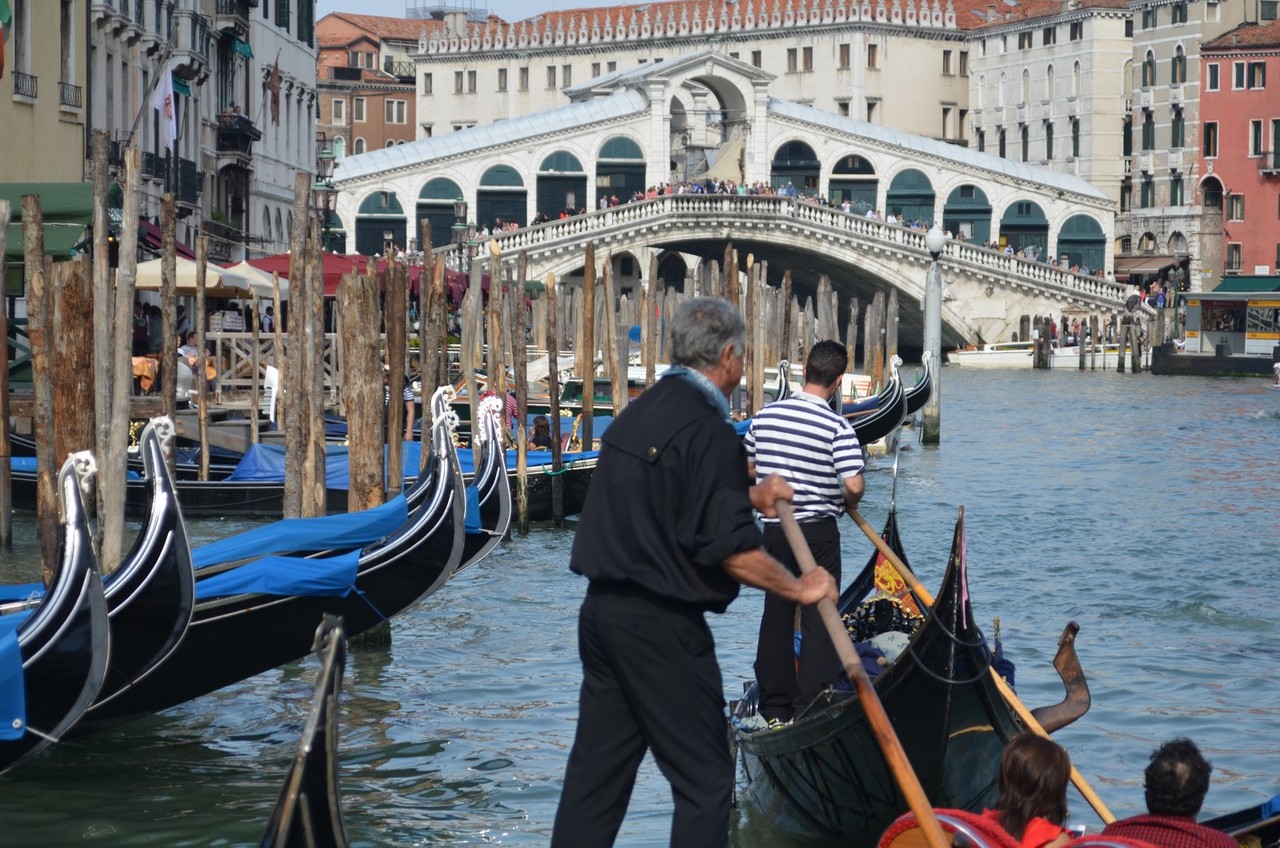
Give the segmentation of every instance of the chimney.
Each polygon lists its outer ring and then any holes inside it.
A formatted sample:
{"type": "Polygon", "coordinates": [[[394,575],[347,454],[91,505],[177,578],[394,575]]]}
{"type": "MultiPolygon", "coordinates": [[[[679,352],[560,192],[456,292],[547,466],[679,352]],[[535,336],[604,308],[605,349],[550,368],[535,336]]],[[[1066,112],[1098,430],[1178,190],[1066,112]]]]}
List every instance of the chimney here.
{"type": "Polygon", "coordinates": [[[456,11],[451,10],[445,13],[446,34],[450,37],[456,36],[461,37],[466,34],[468,16],[466,10],[456,11]]]}

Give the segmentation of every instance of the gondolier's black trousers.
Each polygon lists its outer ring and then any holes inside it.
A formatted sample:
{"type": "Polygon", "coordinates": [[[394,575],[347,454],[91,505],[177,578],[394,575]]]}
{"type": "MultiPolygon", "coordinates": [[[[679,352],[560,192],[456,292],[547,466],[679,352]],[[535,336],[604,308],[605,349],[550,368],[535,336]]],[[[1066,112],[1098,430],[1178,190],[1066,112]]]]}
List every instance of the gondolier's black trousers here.
{"type": "Polygon", "coordinates": [[[624,817],[640,763],[648,749],[673,789],[674,813],[670,846],[682,848],[715,848],[727,845],[733,775],[724,710],[723,687],[712,636],[700,612],[621,588],[606,588],[593,583],[579,613],[579,647],[584,673],[580,696],[579,721],[554,826],[551,848],[594,848],[612,845],[624,817]]]}
{"type": "MultiPolygon", "coordinates": [[[[766,719],[790,720],[812,702],[820,692],[835,681],[839,673],[840,661],[815,605],[802,607],[801,621],[802,645],[797,666],[794,642],[796,604],[766,593],[760,627],[755,671],[760,694],[759,714],[766,719]]],[[[839,586],[841,579],[840,533],[835,518],[799,524],[817,564],[830,572],[839,586]]],[[[765,549],[794,574],[800,574],[798,563],[779,523],[764,525],[765,549]]]]}

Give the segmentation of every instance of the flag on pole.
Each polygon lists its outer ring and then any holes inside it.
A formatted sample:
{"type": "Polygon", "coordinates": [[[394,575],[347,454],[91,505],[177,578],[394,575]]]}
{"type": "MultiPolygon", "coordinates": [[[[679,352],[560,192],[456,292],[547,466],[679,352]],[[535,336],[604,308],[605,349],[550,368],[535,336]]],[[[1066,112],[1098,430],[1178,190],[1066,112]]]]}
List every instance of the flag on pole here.
{"type": "Polygon", "coordinates": [[[271,96],[270,104],[271,112],[271,117],[273,124],[279,126],[280,92],[280,86],[281,80],[279,64],[279,55],[277,57],[267,83],[267,89],[271,96]]]}
{"type": "Polygon", "coordinates": [[[162,71],[152,99],[152,106],[160,113],[160,127],[164,147],[173,149],[177,134],[175,99],[172,81],[172,74],[167,65],[162,71]]]}
{"type": "Polygon", "coordinates": [[[12,27],[12,13],[10,0],[0,0],[0,78],[3,78],[5,63],[5,43],[12,27]]]}

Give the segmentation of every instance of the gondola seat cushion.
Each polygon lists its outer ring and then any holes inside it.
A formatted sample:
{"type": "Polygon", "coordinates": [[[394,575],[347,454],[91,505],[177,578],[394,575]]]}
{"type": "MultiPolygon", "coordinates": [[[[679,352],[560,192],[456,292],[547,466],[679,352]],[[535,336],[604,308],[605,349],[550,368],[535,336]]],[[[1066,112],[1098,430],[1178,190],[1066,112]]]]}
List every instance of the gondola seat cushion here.
{"type": "MultiPolygon", "coordinates": [[[[934,811],[943,830],[953,836],[953,845],[967,845],[973,848],[1020,848],[1020,843],[988,817],[962,810],[939,808],[934,811]]],[[[914,813],[909,812],[896,819],[883,834],[877,848],[925,848],[928,843],[914,813]]]]}

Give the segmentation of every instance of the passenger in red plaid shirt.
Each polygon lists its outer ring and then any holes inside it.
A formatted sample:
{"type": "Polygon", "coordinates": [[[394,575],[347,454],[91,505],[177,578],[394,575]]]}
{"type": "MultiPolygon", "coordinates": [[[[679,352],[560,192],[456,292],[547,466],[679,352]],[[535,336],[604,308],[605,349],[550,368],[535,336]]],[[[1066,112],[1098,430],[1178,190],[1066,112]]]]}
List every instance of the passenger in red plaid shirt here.
{"type": "Polygon", "coordinates": [[[1195,817],[1199,812],[1208,789],[1211,767],[1191,739],[1177,738],[1163,744],[1152,754],[1150,763],[1145,771],[1145,798],[1149,814],[1135,816],[1112,823],[1104,828],[1103,835],[1138,840],[1162,848],[1238,848],[1236,840],[1225,833],[1196,823],[1195,817]]]}

